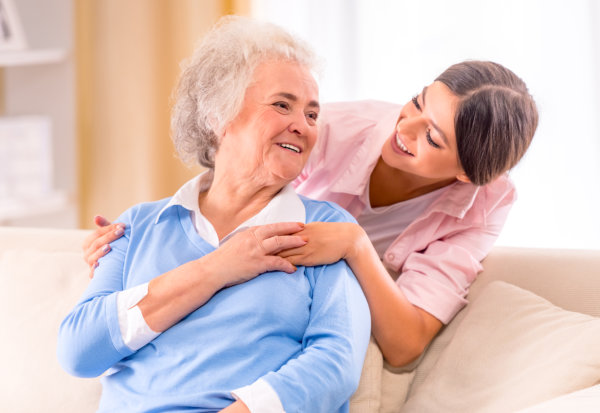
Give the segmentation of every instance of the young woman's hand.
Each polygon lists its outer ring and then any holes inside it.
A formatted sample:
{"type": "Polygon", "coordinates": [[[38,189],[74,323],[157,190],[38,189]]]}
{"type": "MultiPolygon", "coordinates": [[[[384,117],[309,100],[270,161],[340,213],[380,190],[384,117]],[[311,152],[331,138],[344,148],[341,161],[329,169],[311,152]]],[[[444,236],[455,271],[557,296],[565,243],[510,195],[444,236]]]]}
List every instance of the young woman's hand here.
{"type": "Polygon", "coordinates": [[[300,247],[306,244],[306,240],[295,234],[303,229],[304,224],[293,222],[284,222],[253,227],[249,228],[234,235],[217,249],[201,259],[217,271],[225,286],[235,285],[249,280],[263,273],[270,271],[282,271],[288,273],[296,272],[296,266],[276,254],[285,249],[292,249],[300,247]]]}
{"type": "Polygon", "coordinates": [[[365,232],[359,225],[352,223],[314,222],[305,225],[303,230],[295,234],[301,237],[307,241],[306,245],[299,247],[281,251],[278,255],[295,265],[312,266],[330,264],[338,261],[342,259],[347,259],[352,257],[357,253],[364,242],[370,242],[365,232]]]}
{"type": "Polygon", "coordinates": [[[110,243],[119,238],[124,234],[125,225],[120,223],[113,224],[102,216],[98,215],[94,217],[94,223],[98,228],[84,239],[84,242],[82,246],[84,259],[90,268],[89,278],[93,278],[94,269],[96,268],[98,259],[100,258],[110,251],[110,243]]]}

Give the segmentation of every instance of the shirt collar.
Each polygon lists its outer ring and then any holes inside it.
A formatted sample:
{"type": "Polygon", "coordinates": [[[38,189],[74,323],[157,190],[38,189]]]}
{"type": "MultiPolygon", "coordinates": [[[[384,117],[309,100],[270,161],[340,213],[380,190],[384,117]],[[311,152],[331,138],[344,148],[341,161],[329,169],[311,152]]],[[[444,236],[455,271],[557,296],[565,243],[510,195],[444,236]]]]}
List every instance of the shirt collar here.
{"type": "MultiPolygon", "coordinates": [[[[243,223],[220,241],[224,242],[236,233],[251,226],[263,225],[281,222],[306,222],[306,212],[304,204],[291,185],[285,185],[275,196],[260,212],[243,223]]],[[[210,177],[204,172],[184,184],[161,210],[156,217],[155,224],[159,221],[165,210],[177,205],[191,211],[196,230],[200,236],[216,247],[219,243],[216,233],[212,225],[201,213],[198,204],[198,196],[200,192],[208,190],[210,186],[210,177]]]]}
{"type": "Polygon", "coordinates": [[[177,191],[170,200],[161,210],[157,215],[155,220],[155,224],[158,223],[163,213],[168,209],[174,206],[178,205],[190,211],[199,211],[198,198],[199,193],[207,190],[210,185],[209,178],[207,171],[198,175],[187,182],[181,187],[177,191]]]}

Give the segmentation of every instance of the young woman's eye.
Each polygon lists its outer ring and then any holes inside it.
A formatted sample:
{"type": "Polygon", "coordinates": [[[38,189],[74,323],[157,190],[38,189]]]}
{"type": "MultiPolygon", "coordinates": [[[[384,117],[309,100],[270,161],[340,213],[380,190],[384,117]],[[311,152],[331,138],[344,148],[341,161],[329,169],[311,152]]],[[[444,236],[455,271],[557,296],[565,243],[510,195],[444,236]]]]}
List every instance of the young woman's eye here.
{"type": "Polygon", "coordinates": [[[417,110],[421,111],[422,110],[420,104],[418,102],[418,95],[415,95],[412,99],[412,103],[413,103],[417,110]]]}
{"type": "Polygon", "coordinates": [[[435,148],[440,148],[440,147],[431,137],[430,130],[427,130],[426,133],[426,138],[428,143],[435,148]]]}

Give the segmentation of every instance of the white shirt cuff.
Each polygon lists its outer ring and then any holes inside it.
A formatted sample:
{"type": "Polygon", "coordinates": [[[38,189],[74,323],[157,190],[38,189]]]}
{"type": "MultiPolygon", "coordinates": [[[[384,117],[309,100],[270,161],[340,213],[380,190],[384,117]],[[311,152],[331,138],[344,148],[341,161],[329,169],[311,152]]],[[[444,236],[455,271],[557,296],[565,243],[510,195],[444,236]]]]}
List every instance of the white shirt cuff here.
{"type": "Polygon", "coordinates": [[[134,351],[138,350],[150,342],[160,334],[150,329],[137,305],[148,293],[148,282],[129,289],[117,293],[117,308],[120,331],[125,345],[134,351]]]}
{"type": "Polygon", "coordinates": [[[243,402],[247,406],[251,413],[286,413],[279,398],[279,397],[272,387],[263,379],[259,379],[253,383],[253,384],[236,389],[231,392],[234,398],[243,402]]]}

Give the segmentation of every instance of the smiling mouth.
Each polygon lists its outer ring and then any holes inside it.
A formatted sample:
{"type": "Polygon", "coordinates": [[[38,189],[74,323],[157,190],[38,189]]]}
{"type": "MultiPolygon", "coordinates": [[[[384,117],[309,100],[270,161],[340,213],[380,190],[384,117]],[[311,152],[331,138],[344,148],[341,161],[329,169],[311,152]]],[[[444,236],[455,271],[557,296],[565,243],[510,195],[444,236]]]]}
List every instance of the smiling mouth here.
{"type": "Polygon", "coordinates": [[[296,146],[286,143],[278,143],[277,145],[285,149],[292,151],[296,153],[300,153],[302,152],[300,148],[296,146]]]}
{"type": "Polygon", "coordinates": [[[401,140],[399,137],[398,133],[396,133],[395,138],[395,142],[400,149],[404,152],[409,155],[414,156],[414,154],[410,152],[406,146],[401,140]]]}

